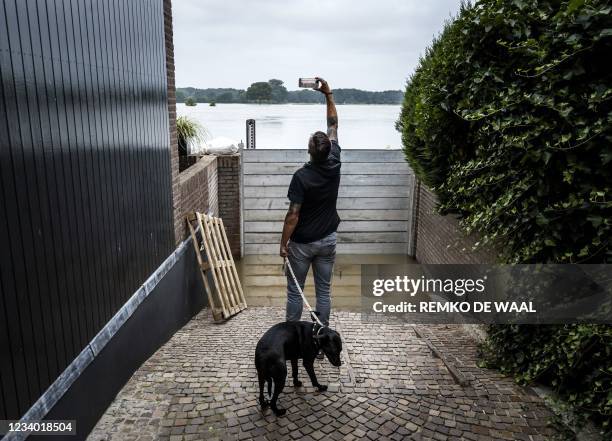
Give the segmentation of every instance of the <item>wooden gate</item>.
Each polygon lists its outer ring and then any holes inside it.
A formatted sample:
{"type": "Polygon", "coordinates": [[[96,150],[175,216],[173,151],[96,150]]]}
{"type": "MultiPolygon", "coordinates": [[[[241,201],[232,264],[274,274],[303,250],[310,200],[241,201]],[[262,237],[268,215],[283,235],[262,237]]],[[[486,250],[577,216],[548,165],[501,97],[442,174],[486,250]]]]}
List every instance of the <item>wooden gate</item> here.
{"type": "MultiPolygon", "coordinates": [[[[409,254],[412,237],[412,215],[414,175],[401,150],[342,150],[342,173],[337,208],[342,221],[338,233],[338,254],[409,254]]],[[[242,151],[242,184],[243,198],[242,211],[243,255],[277,254],[283,222],[288,206],[287,191],[293,172],[310,159],[305,149],[256,149],[242,151]]]]}

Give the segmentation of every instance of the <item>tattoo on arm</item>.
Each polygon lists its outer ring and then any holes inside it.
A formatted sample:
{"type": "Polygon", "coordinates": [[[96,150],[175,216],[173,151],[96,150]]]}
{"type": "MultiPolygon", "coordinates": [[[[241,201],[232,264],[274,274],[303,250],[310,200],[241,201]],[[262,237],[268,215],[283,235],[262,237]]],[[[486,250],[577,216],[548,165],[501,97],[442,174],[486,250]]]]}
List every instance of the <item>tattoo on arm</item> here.
{"type": "Polygon", "coordinates": [[[338,117],[336,107],[331,94],[326,95],[326,104],[327,126],[327,131],[328,137],[332,140],[337,141],[338,117]]]}
{"type": "Polygon", "coordinates": [[[337,128],[334,126],[330,126],[329,128],[328,126],[327,134],[329,138],[329,139],[338,141],[337,140],[337,128]]]}
{"type": "Polygon", "coordinates": [[[288,211],[288,215],[289,213],[294,214],[299,214],[301,208],[301,204],[291,202],[288,211]]]}
{"type": "Polygon", "coordinates": [[[291,237],[297,225],[299,218],[299,212],[302,204],[291,202],[289,208],[285,217],[281,239],[281,256],[286,256],[286,248],[291,237]]]}

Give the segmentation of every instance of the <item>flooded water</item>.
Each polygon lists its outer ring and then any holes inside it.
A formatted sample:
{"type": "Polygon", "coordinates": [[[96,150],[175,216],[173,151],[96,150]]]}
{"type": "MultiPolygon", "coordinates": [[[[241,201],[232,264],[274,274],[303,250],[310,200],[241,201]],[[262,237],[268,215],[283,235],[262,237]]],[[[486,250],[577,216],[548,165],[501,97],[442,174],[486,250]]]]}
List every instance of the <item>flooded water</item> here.
{"type": "MultiPolygon", "coordinates": [[[[286,306],[286,299],[287,279],[283,272],[282,258],[277,255],[247,255],[237,262],[237,268],[248,306],[286,306]]],[[[361,289],[361,264],[404,264],[415,263],[414,259],[406,255],[386,254],[338,254],[334,267],[331,295],[334,310],[360,311],[362,306],[361,289]]],[[[313,307],[316,303],[314,289],[314,282],[311,268],[306,280],[304,293],[313,307]]]]}
{"type": "MultiPolygon", "coordinates": [[[[306,148],[310,134],[318,130],[326,130],[325,105],[307,104],[260,105],[254,104],[218,104],[212,107],[205,103],[201,103],[194,107],[189,107],[182,104],[177,104],[177,114],[190,116],[196,119],[210,132],[213,137],[222,136],[245,141],[246,128],[245,123],[247,119],[256,119],[256,148],[306,148]]],[[[401,147],[401,135],[395,129],[395,122],[399,117],[400,105],[337,105],[339,120],[339,141],[342,148],[395,149],[401,147]]]]}

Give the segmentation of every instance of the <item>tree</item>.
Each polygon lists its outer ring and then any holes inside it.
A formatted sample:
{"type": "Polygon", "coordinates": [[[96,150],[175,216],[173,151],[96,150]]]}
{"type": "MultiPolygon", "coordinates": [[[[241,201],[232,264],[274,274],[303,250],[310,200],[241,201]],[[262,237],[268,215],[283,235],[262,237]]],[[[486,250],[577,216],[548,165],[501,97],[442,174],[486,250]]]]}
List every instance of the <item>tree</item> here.
{"type": "Polygon", "coordinates": [[[187,96],[186,92],[182,89],[177,88],[176,91],[176,102],[184,102],[187,97],[187,96]]]}
{"type": "MultiPolygon", "coordinates": [[[[215,88],[199,89],[191,87],[176,89],[177,102],[184,102],[189,97],[193,98],[196,103],[208,103],[213,100],[219,103],[242,103],[262,101],[268,101],[274,103],[325,103],[325,96],[311,89],[287,90],[282,81],[277,79],[271,79],[266,83],[271,89],[271,95],[268,99],[267,95],[262,98],[248,98],[245,90],[230,88],[215,88]]],[[[336,88],[334,92],[336,103],[343,104],[398,104],[402,102],[403,92],[399,90],[377,91],[367,91],[356,89],[348,89],[336,88]]]]}
{"type": "Polygon", "coordinates": [[[223,103],[229,103],[234,101],[234,99],[232,93],[228,92],[226,92],[219,94],[216,98],[218,102],[223,103]]]}
{"type": "Polygon", "coordinates": [[[288,92],[286,88],[283,84],[283,81],[276,79],[271,79],[267,82],[270,84],[272,91],[272,101],[276,103],[285,103],[287,100],[288,92]]]}
{"type": "Polygon", "coordinates": [[[192,97],[187,97],[185,100],[185,105],[188,106],[196,106],[197,104],[196,100],[192,97]]]}
{"type": "Polygon", "coordinates": [[[272,98],[272,87],[269,83],[265,82],[255,82],[247,89],[246,93],[246,97],[248,101],[262,102],[263,101],[270,101],[272,98]]]}

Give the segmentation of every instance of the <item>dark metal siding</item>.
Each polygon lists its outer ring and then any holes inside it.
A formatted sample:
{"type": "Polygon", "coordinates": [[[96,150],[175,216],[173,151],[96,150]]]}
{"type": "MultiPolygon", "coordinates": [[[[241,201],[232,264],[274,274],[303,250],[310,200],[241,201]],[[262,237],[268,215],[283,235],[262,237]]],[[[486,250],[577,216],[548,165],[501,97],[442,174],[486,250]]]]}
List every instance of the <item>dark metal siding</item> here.
{"type": "Polygon", "coordinates": [[[28,409],[157,266],[174,249],[163,11],[162,0],[2,0],[0,17],[0,419],[19,417],[28,409]]]}

